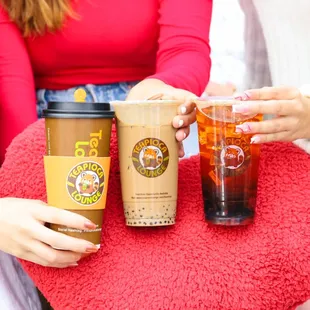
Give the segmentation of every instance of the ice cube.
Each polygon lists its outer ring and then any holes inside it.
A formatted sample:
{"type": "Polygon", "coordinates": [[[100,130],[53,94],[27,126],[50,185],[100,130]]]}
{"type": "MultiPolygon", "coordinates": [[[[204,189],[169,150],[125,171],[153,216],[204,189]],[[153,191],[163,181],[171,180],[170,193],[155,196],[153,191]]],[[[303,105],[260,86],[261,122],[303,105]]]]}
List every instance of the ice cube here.
{"type": "Polygon", "coordinates": [[[207,142],[206,136],[207,136],[205,132],[204,131],[200,131],[199,129],[199,142],[201,145],[205,145],[207,142]]]}

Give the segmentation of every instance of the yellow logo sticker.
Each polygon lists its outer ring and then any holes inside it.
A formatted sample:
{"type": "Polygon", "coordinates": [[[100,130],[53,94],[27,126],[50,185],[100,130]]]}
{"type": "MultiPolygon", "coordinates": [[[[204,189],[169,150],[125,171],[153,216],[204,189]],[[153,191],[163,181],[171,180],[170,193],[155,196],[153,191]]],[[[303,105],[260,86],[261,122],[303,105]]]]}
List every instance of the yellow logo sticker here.
{"type": "Polygon", "coordinates": [[[169,162],[169,152],[168,148],[165,143],[161,140],[156,138],[147,138],[139,141],[134,147],[132,153],[132,158],[133,164],[138,173],[148,178],[154,178],[162,175],[167,169],[169,162]]]}
{"type": "Polygon", "coordinates": [[[83,162],[79,164],[72,168],[68,175],[66,184],[68,192],[72,200],[81,205],[86,206],[90,206],[98,202],[101,198],[104,190],[104,186],[105,176],[104,170],[101,165],[95,162],[89,161],[87,162],[83,162]]]}

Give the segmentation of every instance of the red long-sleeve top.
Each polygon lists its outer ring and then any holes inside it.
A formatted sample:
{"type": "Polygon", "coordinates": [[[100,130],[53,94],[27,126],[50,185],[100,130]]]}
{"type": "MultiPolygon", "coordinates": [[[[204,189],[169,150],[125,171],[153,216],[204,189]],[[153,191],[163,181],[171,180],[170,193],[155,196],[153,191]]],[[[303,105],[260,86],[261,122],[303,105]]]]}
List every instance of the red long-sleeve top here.
{"type": "Polygon", "coordinates": [[[24,39],[15,24],[10,21],[5,11],[0,6],[0,163],[2,162],[5,150],[13,138],[27,126],[36,120],[35,88],[64,89],[84,84],[106,84],[116,82],[141,80],[148,77],[159,79],[172,86],[185,89],[200,95],[209,80],[210,64],[209,32],[213,0],[80,0],[73,4],[74,11],[79,15],[77,19],[68,18],[61,31],[24,39]]]}

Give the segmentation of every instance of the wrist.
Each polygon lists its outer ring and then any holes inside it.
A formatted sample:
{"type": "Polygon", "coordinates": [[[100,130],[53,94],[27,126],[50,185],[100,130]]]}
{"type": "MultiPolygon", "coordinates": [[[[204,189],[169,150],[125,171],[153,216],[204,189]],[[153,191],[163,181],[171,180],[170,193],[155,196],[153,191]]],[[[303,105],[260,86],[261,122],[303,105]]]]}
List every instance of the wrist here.
{"type": "Polygon", "coordinates": [[[158,79],[152,78],[147,78],[145,79],[140,83],[142,83],[149,84],[160,87],[161,86],[170,86],[168,85],[162,81],[158,79]]]}

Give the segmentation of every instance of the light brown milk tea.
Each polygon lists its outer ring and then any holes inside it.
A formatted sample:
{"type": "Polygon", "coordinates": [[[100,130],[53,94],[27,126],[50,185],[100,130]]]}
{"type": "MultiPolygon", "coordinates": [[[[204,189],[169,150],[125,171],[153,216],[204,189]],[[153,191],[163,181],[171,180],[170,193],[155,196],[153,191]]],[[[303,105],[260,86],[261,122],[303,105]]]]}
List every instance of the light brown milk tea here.
{"type": "Polygon", "coordinates": [[[111,102],[114,107],[117,119],[117,126],[122,194],[126,224],[129,226],[161,226],[172,225],[175,223],[177,199],[178,163],[178,146],[175,136],[176,131],[172,125],[173,118],[177,113],[177,108],[183,102],[177,101],[153,100],[147,101],[127,101],[123,102],[119,101],[111,102]]]}

